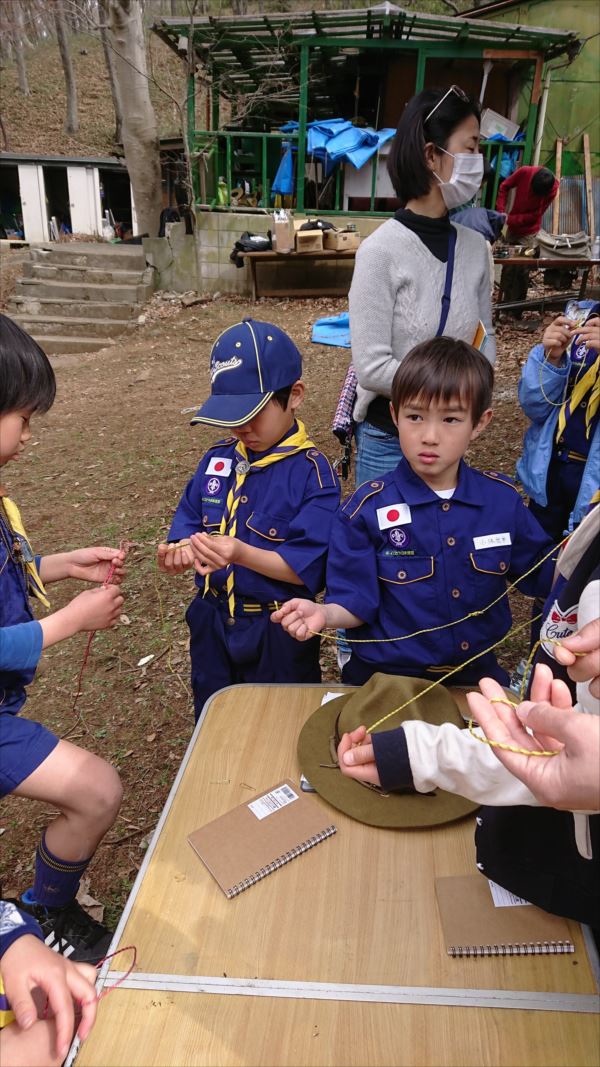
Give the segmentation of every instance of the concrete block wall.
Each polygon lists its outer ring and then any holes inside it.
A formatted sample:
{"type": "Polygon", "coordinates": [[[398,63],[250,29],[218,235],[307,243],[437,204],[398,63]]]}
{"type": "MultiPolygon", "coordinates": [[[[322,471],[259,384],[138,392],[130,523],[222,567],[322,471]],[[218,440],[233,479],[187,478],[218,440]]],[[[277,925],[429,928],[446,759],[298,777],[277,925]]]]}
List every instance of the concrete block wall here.
{"type": "MultiPolygon", "coordinates": [[[[194,289],[210,293],[217,292],[250,295],[251,290],[248,266],[237,268],[229,258],[236,240],[246,231],[257,234],[266,233],[273,225],[272,215],[212,211],[197,212],[197,220],[201,249],[201,279],[196,280],[196,259],[193,236],[186,235],[183,222],[174,224],[166,238],[146,238],[143,242],[147,260],[156,269],[156,288],[182,292],[194,289]]],[[[310,287],[315,288],[332,282],[331,275],[335,274],[334,285],[350,285],[352,270],[351,264],[337,264],[325,261],[303,263],[298,258],[285,264],[265,264],[260,268],[262,284],[270,288],[310,287]]],[[[375,230],[385,219],[368,217],[357,217],[352,220],[363,239],[375,230]]],[[[341,228],[344,224],[344,217],[319,215],[341,228]]]]}

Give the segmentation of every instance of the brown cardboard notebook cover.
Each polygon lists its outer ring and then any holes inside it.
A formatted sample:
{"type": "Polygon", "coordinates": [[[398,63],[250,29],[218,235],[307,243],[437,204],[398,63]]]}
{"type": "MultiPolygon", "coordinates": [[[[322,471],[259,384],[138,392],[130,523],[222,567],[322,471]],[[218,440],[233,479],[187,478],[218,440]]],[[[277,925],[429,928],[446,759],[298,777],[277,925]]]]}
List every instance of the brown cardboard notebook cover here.
{"type": "Polygon", "coordinates": [[[479,874],[469,876],[439,878],[435,880],[435,888],[448,955],[455,957],[555,954],[572,953],[574,949],[566,920],[531,905],[519,905],[504,907],[495,906],[488,880],[479,874]]]}
{"type": "Polygon", "coordinates": [[[228,898],[235,896],[336,832],[336,827],[330,823],[328,813],[290,781],[285,780],[249,801],[238,806],[189,835],[188,840],[228,898]]]}

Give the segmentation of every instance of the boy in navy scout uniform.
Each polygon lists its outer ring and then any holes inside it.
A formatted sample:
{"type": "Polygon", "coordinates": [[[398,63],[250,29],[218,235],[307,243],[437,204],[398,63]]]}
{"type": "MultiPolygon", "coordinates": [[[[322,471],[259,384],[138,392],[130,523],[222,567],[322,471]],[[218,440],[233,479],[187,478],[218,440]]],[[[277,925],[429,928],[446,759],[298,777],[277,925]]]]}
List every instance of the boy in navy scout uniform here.
{"type": "Polygon", "coordinates": [[[303,648],[279,627],[270,626],[270,612],[294,593],[312,599],[324,586],[326,556],[333,519],[340,499],[339,482],[327,458],[314,447],[296,413],[304,395],[300,352],[279,327],[249,318],[220,334],[211,351],[211,395],[191,422],[229,428],[233,434],[208,450],[182,495],[168,535],[169,544],[158,546],[158,566],[169,574],[195,566],[198,592],[185,616],[189,626],[195,713],[197,719],[207,698],[222,687],[238,682],[320,682],[319,639],[314,638],[303,648]]]}
{"type": "MultiPolygon", "coordinates": [[[[377,671],[435,680],[454,667],[466,664],[453,678],[453,684],[470,686],[486,675],[506,684],[509,678],[490,651],[468,666],[466,662],[499,641],[511,627],[511,613],[505,592],[507,581],[521,577],[552,548],[552,543],[527,509],[513,483],[502,475],[470,469],[462,458],[470,443],[478,437],[491,420],[492,366],[475,348],[461,341],[441,336],[416,347],[402,361],[392,384],[391,414],[398,429],[403,459],[393,472],[361,485],[343,505],[333,527],[328,560],[326,604],[318,605],[294,598],[272,617],[299,640],[326,627],[354,628],[353,637],[368,642],[355,644],[342,672],[344,683],[362,685],[377,671]]],[[[536,571],[518,586],[528,596],[550,585],[550,560],[544,576],[536,571]]]]}

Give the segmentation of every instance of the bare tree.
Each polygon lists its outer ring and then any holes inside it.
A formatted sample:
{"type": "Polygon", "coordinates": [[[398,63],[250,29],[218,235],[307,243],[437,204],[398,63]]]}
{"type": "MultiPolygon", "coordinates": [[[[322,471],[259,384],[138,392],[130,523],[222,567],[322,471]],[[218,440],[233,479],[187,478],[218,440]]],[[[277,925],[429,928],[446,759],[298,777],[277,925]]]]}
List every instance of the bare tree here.
{"type": "Polygon", "coordinates": [[[107,0],[98,0],[99,13],[100,19],[99,27],[114,108],[115,116],[115,126],[114,141],[118,143],[122,141],[123,111],[119,87],[116,76],[113,44],[110,38],[110,28],[108,24],[109,17],[107,0]]]}
{"type": "Polygon", "coordinates": [[[54,13],[58,45],[65,78],[66,94],[67,99],[65,129],[68,134],[72,135],[78,132],[79,126],[76,85],[68,42],[65,14],[63,0],[55,0],[54,13]]]}
{"type": "Polygon", "coordinates": [[[145,43],[142,21],[142,12],[139,0],[107,0],[110,23],[115,49],[115,73],[123,108],[123,143],[126,163],[132,187],[140,232],[154,236],[158,233],[162,196],[158,130],[149,92],[145,43]]]}
{"type": "Polygon", "coordinates": [[[29,88],[25,63],[23,46],[25,37],[24,26],[23,11],[20,0],[14,0],[11,8],[13,19],[11,36],[15,55],[15,60],[17,69],[19,89],[23,95],[29,95],[29,88]]]}

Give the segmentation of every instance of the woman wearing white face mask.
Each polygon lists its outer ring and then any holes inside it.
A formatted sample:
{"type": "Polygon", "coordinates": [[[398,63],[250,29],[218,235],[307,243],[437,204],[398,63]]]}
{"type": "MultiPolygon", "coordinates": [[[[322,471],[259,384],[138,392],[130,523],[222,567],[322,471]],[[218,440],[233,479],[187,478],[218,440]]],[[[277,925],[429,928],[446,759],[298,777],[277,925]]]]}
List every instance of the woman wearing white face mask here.
{"type": "Polygon", "coordinates": [[[359,250],[349,297],[352,358],[358,381],[355,415],[357,447],[356,480],[358,485],[396,467],[400,454],[397,434],[389,410],[390,386],[399,362],[415,344],[442,334],[472,342],[480,319],[488,334],[484,355],[493,363],[495,359],[495,339],[491,313],[489,253],[482,235],[451,222],[447,211],[467,203],[478,192],[483,176],[483,158],[479,151],[479,107],[456,85],[447,90],[424,90],[409,101],[401,117],[388,159],[390,177],[403,207],[364,241],[359,250]]]}

